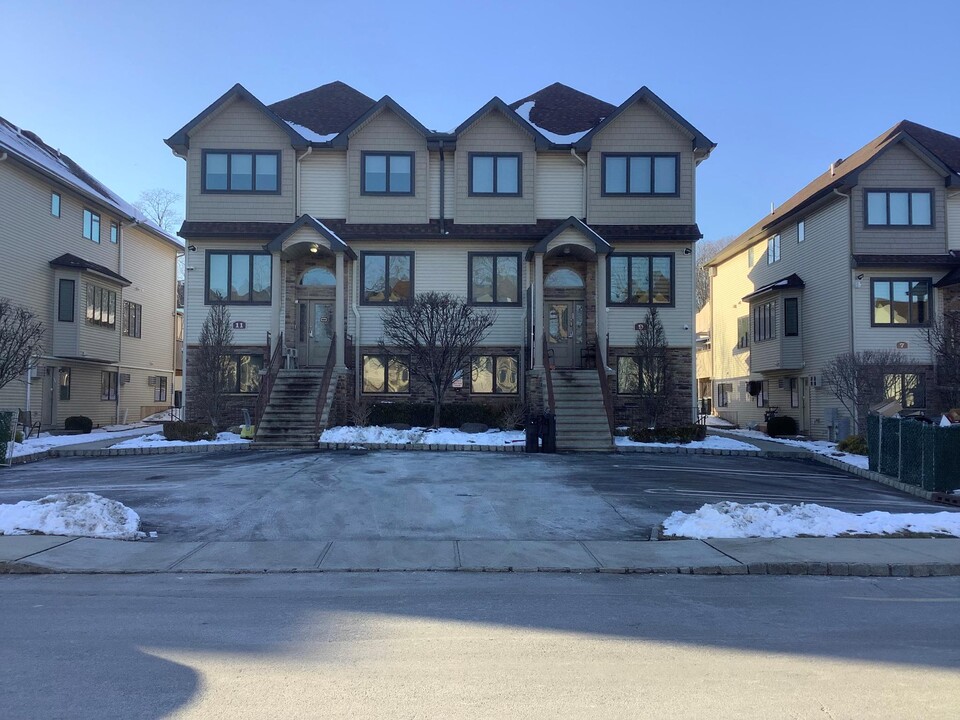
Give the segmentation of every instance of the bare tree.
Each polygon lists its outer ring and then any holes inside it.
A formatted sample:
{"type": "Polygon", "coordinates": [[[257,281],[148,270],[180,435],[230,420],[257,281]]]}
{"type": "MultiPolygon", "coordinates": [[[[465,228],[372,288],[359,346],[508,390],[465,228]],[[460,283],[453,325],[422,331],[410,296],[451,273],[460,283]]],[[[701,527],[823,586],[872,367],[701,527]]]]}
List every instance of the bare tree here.
{"type": "Polygon", "coordinates": [[[480,342],[486,337],[496,320],[496,314],[467,304],[462,297],[449,294],[432,292],[417,295],[411,302],[393,305],[381,313],[384,337],[379,344],[384,355],[403,355],[408,358],[410,374],[424,382],[430,389],[434,404],[433,427],[438,427],[442,401],[458,373],[463,371],[480,342]]]}
{"type": "Polygon", "coordinates": [[[642,413],[648,428],[656,428],[673,401],[674,379],[669,359],[669,348],[664,328],[656,307],[648,310],[636,338],[634,358],[637,368],[637,375],[633,379],[636,383],[636,393],[639,398],[642,413]]]}
{"type": "Polygon", "coordinates": [[[133,205],[159,227],[168,232],[172,233],[178,230],[183,218],[179,210],[179,205],[182,199],[181,195],[163,188],[154,188],[143,191],[133,205]]]}
{"type": "Polygon", "coordinates": [[[701,310],[709,299],[710,285],[709,270],[705,265],[711,260],[728,244],[733,240],[735,236],[728,236],[714,241],[701,241],[696,244],[697,261],[696,294],[697,310],[701,310]]]}
{"type": "Polygon", "coordinates": [[[22,375],[35,365],[37,356],[41,353],[44,330],[43,323],[29,310],[6,298],[0,298],[0,389],[22,375]]]}
{"type": "Polygon", "coordinates": [[[960,407],[960,311],[947,311],[933,321],[927,331],[926,338],[935,358],[937,384],[941,402],[944,404],[944,410],[960,407]]]}
{"type": "Polygon", "coordinates": [[[192,376],[192,401],[195,405],[197,414],[212,424],[216,430],[220,430],[223,420],[225,395],[234,387],[236,380],[235,369],[230,361],[234,336],[230,313],[225,304],[218,303],[211,306],[201,328],[194,364],[189,370],[192,376]]]}
{"type": "Polygon", "coordinates": [[[887,389],[885,376],[903,371],[904,363],[901,357],[896,351],[877,350],[867,350],[854,353],[841,354],[832,359],[823,369],[823,380],[853,419],[856,434],[860,434],[866,426],[866,419],[870,406],[887,398],[887,389]]]}

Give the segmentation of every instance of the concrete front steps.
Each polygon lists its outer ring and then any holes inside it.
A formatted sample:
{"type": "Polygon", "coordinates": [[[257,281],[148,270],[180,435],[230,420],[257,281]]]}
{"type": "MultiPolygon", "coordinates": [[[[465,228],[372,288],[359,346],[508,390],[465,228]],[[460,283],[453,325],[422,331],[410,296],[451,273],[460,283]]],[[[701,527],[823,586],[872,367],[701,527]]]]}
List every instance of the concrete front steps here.
{"type": "MultiPolygon", "coordinates": [[[[263,448],[316,448],[318,438],[315,431],[317,398],[323,381],[323,369],[306,368],[293,370],[281,369],[279,373],[270,396],[270,402],[258,424],[254,445],[263,448]]],[[[323,405],[320,428],[324,429],[336,383],[335,376],[330,383],[330,389],[323,405]]]]}
{"type": "Polygon", "coordinates": [[[605,409],[598,375],[596,369],[584,370],[557,369],[552,371],[557,431],[556,438],[558,451],[609,451],[613,449],[613,442],[605,409]]]}

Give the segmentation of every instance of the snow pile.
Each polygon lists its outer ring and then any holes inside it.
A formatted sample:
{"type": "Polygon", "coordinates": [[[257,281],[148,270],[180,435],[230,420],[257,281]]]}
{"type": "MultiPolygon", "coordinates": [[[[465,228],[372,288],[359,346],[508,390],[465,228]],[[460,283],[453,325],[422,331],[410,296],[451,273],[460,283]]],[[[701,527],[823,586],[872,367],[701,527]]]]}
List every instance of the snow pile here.
{"type": "Polygon", "coordinates": [[[863,469],[868,469],[868,457],[837,451],[835,443],[826,441],[799,440],[777,437],[771,437],[762,432],[751,430],[736,429],[723,431],[731,434],[773,442],[804,449],[817,454],[831,457],[847,464],[863,469]]]}
{"type": "Polygon", "coordinates": [[[169,447],[210,445],[243,444],[249,443],[251,440],[243,439],[237,434],[228,432],[220,432],[215,440],[203,440],[191,442],[183,441],[167,440],[162,433],[155,433],[126,440],[111,446],[111,449],[140,448],[169,447]]]}
{"type": "Polygon", "coordinates": [[[531,120],[530,114],[535,106],[535,101],[527,101],[516,108],[515,112],[532,125],[551,142],[559,144],[568,144],[575,143],[586,135],[592,128],[566,135],[561,135],[546,129],[538,125],[531,120]]]}
{"type": "Polygon", "coordinates": [[[478,445],[508,445],[524,443],[525,437],[523,431],[508,431],[490,430],[484,433],[472,434],[449,428],[441,428],[436,430],[425,428],[413,428],[409,430],[398,430],[381,426],[359,427],[338,426],[324,431],[320,437],[320,442],[348,444],[380,443],[399,444],[478,445]]]}
{"type": "Polygon", "coordinates": [[[145,536],[139,531],[140,517],[136,512],[119,502],[107,499],[92,493],[62,493],[48,495],[36,501],[22,501],[15,504],[0,504],[0,535],[42,534],[76,536],[125,540],[134,540],[145,536]]]}
{"type": "Polygon", "coordinates": [[[705,504],[694,513],[674,512],[663,523],[664,535],[699,539],[714,538],[778,538],[803,536],[832,537],[851,534],[862,535],[885,535],[903,533],[960,535],[960,512],[920,513],[892,513],[876,511],[858,515],[815,504],[783,505],[768,503],[743,504],[727,501],[715,504],[705,504]]]}
{"type": "Polygon", "coordinates": [[[687,443],[644,443],[633,441],[629,437],[617,436],[614,442],[619,447],[635,447],[639,446],[648,447],[680,447],[694,449],[744,450],[758,451],[759,447],[744,442],[720,436],[711,435],[706,437],[703,441],[694,441],[687,443]]]}
{"type": "Polygon", "coordinates": [[[286,124],[289,126],[306,140],[309,142],[327,142],[336,137],[338,133],[325,134],[325,135],[319,133],[304,126],[289,120],[285,120],[286,124]]]}
{"type": "Polygon", "coordinates": [[[59,435],[53,436],[43,432],[39,437],[33,437],[22,442],[13,444],[13,456],[15,457],[48,451],[55,448],[73,445],[91,443],[111,439],[117,437],[125,437],[142,435],[146,432],[154,432],[160,429],[159,426],[145,426],[142,425],[119,431],[108,431],[103,428],[96,429],[87,434],[59,435]]]}
{"type": "Polygon", "coordinates": [[[712,415],[706,415],[705,419],[705,423],[708,427],[731,428],[735,428],[734,424],[718,416],[712,415]]]}

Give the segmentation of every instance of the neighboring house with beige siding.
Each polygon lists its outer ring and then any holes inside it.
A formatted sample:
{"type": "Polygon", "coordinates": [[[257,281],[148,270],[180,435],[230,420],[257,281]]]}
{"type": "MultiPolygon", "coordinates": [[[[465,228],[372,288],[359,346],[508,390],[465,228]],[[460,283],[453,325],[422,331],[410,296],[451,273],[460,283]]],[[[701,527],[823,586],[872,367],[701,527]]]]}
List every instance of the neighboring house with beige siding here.
{"type": "Polygon", "coordinates": [[[711,278],[710,302],[698,321],[709,350],[698,370],[701,397],[712,397],[714,412],[744,427],[761,422],[771,406],[796,419],[801,431],[816,438],[838,439],[853,427],[842,405],[823,381],[823,367],[839,354],[869,350],[887,350],[899,352],[906,371],[888,376],[886,391],[911,411],[939,411],[934,358],[924,336],[931,319],[951,308],[960,310],[960,139],[904,120],[847,158],[832,164],[827,171],[731,243],[709,263],[711,278]]]}
{"type": "Polygon", "coordinates": [[[386,401],[424,398],[401,357],[381,356],[382,310],[426,291],[450,292],[497,313],[497,321],[450,399],[500,403],[523,401],[535,408],[549,404],[546,375],[592,372],[601,403],[599,376],[610,386],[617,422],[636,421],[638,379],[631,358],[638,324],[652,307],[660,310],[678,380],[674,419],[689,421],[694,414],[693,325],[694,244],[701,236],[695,217],[695,169],[715,145],[646,87],[616,106],[557,83],[510,104],[494,97],[451,132],[430,131],[389,96],[376,101],[338,81],[267,106],[239,84],[165,141],[187,166],[187,216],[180,233],[188,242],[186,281],[187,405],[191,414],[189,357],[211,304],[225,300],[235,324],[234,422],[243,408],[254,410],[271,353],[279,346],[287,365],[321,385],[327,364],[332,389],[323,411],[324,420],[355,399],[386,401]]]}
{"type": "Polygon", "coordinates": [[[6,256],[0,268],[0,293],[29,309],[45,324],[45,335],[36,368],[26,377],[0,389],[0,406],[30,409],[45,429],[62,428],[65,417],[80,415],[90,417],[96,426],[136,420],[172,404],[175,360],[176,262],[181,242],[159,229],[62,153],[43,142],[39,137],[0,118],[0,240],[6,256]]]}

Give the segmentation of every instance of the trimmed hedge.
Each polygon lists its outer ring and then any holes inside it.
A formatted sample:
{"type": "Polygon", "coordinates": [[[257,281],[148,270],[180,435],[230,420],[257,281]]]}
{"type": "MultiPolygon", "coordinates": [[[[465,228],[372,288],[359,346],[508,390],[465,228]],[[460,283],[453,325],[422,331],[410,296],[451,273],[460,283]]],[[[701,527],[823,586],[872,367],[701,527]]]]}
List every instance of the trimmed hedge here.
{"type": "Polygon", "coordinates": [[[837,450],[852,454],[867,456],[869,454],[867,441],[864,435],[851,435],[837,443],[837,450]]]}
{"type": "Polygon", "coordinates": [[[66,431],[80,434],[89,434],[92,430],[93,426],[93,422],[89,417],[83,416],[72,416],[65,419],[64,424],[64,428],[66,431]]]}
{"type": "Polygon", "coordinates": [[[660,443],[679,443],[684,444],[695,441],[703,441],[706,436],[706,425],[691,424],[682,426],[670,427],[646,428],[635,426],[630,430],[630,439],[636,442],[649,443],[653,442],[660,443]]]}
{"type": "Polygon", "coordinates": [[[201,440],[212,440],[216,439],[217,435],[212,425],[207,423],[195,422],[176,422],[163,422],[163,429],[164,435],[167,440],[174,440],[190,442],[195,442],[201,440]]]}
{"type": "Polygon", "coordinates": [[[767,436],[774,437],[797,435],[798,431],[797,423],[794,418],[787,416],[780,416],[778,415],[767,421],[767,436]]]}
{"type": "MultiPolygon", "coordinates": [[[[377,403],[372,405],[370,409],[369,426],[384,426],[396,423],[401,423],[416,427],[429,427],[433,420],[433,405],[428,403],[415,403],[398,402],[394,403],[377,403]]],[[[458,428],[465,423],[480,423],[493,427],[497,427],[504,410],[501,406],[476,403],[454,403],[440,406],[440,427],[458,428]]]]}

